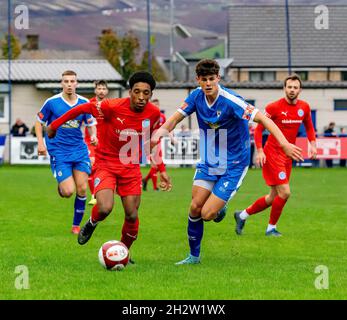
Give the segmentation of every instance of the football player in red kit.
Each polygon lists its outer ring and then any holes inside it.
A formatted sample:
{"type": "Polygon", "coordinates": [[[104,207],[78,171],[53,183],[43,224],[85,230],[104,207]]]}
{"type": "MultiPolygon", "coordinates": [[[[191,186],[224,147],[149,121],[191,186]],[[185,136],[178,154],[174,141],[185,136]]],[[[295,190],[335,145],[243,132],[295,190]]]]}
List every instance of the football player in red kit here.
{"type": "MultiPolygon", "coordinates": [[[[95,171],[95,165],[94,167],[95,159],[95,153],[96,145],[91,144],[89,132],[86,127],[84,138],[86,144],[88,148],[90,161],[91,161],[92,170],[89,176],[88,181],[89,187],[91,194],[91,198],[88,204],[91,205],[96,205],[96,200],[94,194],[94,178],[93,178],[95,171]]],[[[108,86],[106,80],[98,80],[94,82],[95,88],[94,92],[95,96],[88,101],[92,102],[96,102],[101,101],[108,95],[108,86]]],[[[102,115],[99,115],[96,120],[98,121],[96,126],[97,130],[97,136],[101,135],[100,134],[101,128],[100,124],[101,124],[103,119],[102,115]]]]}
{"type": "MultiPolygon", "coordinates": [[[[258,124],[255,133],[255,142],[257,150],[256,163],[262,167],[263,177],[266,183],[270,188],[270,193],[258,199],[250,206],[242,211],[236,211],[234,215],[236,222],[236,234],[241,235],[247,218],[252,215],[262,211],[271,206],[269,222],[265,235],[270,236],[281,236],[281,233],[277,230],[276,226],[285,205],[290,195],[289,181],[292,167],[292,160],[285,155],[277,141],[272,135],[269,136],[264,148],[264,150],[262,144],[262,133],[264,129],[262,125],[258,124]]],[[[301,124],[304,124],[309,142],[309,152],[311,159],[315,159],[317,155],[315,130],[312,123],[310,107],[307,102],[297,99],[302,90],[302,83],[300,77],[296,75],[291,75],[286,78],[284,82],[284,89],[285,97],[268,105],[265,110],[268,117],[272,119],[279,128],[290,143],[294,144],[301,124]]]]}
{"type": "MultiPolygon", "coordinates": [[[[155,105],[149,102],[156,84],[152,75],[144,70],[133,74],[129,80],[129,98],[106,99],[98,103],[89,103],[83,104],[71,110],[55,121],[47,129],[48,137],[54,137],[56,129],[69,119],[75,118],[77,114],[90,113],[95,117],[103,115],[102,131],[99,135],[99,141],[96,152],[96,171],[94,176],[95,194],[98,203],[92,208],[91,217],[82,228],[78,236],[78,244],[84,245],[90,238],[98,223],[103,220],[111,213],[114,203],[114,190],[120,196],[125,214],[125,219],[123,224],[121,241],[130,249],[133,242],[137,238],[139,226],[138,211],[142,190],[141,185],[142,179],[140,168],[141,149],[138,145],[144,145],[145,151],[150,148],[149,143],[151,134],[157,127],[160,116],[160,111],[155,105]]],[[[165,186],[164,190],[171,190],[171,182],[166,172],[162,172],[160,177],[165,186]]]]}
{"type": "MultiPolygon", "coordinates": [[[[147,191],[147,184],[149,179],[151,179],[153,184],[153,190],[158,191],[159,191],[159,189],[157,185],[158,175],[157,177],[157,172],[161,172],[166,171],[166,169],[165,165],[161,160],[159,164],[155,163],[154,159],[150,156],[150,162],[151,168],[149,172],[146,176],[146,177],[142,179],[142,186],[144,191],[147,191]]],[[[160,119],[159,123],[158,128],[163,124],[164,124],[166,120],[165,112],[164,110],[160,110],[160,119]]],[[[159,108],[160,108],[160,104],[158,99],[153,99],[151,102],[157,106],[159,108]]],[[[162,155],[161,145],[159,141],[159,143],[156,152],[160,153],[160,160],[162,155]]]]}

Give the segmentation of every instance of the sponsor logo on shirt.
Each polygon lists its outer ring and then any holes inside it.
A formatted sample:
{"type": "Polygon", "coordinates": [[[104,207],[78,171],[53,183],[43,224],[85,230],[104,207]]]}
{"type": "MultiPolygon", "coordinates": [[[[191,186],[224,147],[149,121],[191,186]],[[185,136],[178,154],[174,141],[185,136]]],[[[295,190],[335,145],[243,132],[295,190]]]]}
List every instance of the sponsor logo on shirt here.
{"type": "Polygon", "coordinates": [[[206,122],[206,125],[207,123],[210,127],[210,128],[214,129],[218,129],[220,126],[220,125],[217,121],[216,123],[206,122]]]}
{"type": "Polygon", "coordinates": [[[280,122],[288,124],[295,123],[302,123],[302,120],[289,120],[285,119],[280,122]]]}
{"type": "Polygon", "coordinates": [[[303,117],[304,115],[304,111],[301,109],[300,108],[297,112],[297,113],[299,117],[303,117]]]}
{"type": "Polygon", "coordinates": [[[287,117],[287,115],[288,111],[285,112],[283,111],[280,113],[287,117]]]}

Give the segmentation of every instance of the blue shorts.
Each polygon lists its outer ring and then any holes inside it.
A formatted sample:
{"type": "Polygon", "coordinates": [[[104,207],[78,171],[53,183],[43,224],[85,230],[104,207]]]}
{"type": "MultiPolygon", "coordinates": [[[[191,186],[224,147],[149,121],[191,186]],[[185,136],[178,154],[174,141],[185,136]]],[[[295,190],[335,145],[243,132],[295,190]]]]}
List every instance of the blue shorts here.
{"type": "Polygon", "coordinates": [[[240,187],[247,172],[249,167],[248,165],[239,165],[234,167],[231,169],[227,169],[223,175],[217,175],[211,174],[206,166],[197,166],[196,172],[194,177],[194,181],[193,185],[199,186],[204,188],[210,191],[217,197],[221,199],[226,202],[232,199],[240,187]]]}
{"type": "Polygon", "coordinates": [[[73,175],[73,170],[77,170],[82,172],[86,172],[89,175],[91,172],[91,163],[88,154],[81,154],[77,156],[51,156],[50,160],[51,168],[53,175],[56,179],[59,184],[66,179],[73,175]]]}

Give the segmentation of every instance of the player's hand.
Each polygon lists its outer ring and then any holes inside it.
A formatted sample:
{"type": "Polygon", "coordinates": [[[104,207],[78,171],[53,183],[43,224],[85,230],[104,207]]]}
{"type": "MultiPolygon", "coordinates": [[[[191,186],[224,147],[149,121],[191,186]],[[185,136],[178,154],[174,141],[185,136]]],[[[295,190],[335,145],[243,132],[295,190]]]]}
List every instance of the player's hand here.
{"type": "Polygon", "coordinates": [[[96,136],[92,136],[91,135],[90,140],[91,145],[96,146],[98,143],[98,138],[96,136]]]}
{"type": "Polygon", "coordinates": [[[172,187],[171,179],[166,172],[161,172],[160,175],[160,181],[161,181],[159,185],[161,191],[167,191],[167,192],[171,191],[172,187]]]}
{"type": "Polygon", "coordinates": [[[47,156],[47,152],[46,147],[42,144],[38,144],[38,156],[47,156]]]}
{"type": "Polygon", "coordinates": [[[302,149],[295,145],[290,143],[288,143],[284,145],[283,144],[282,148],[285,154],[292,159],[296,161],[304,161],[304,159],[302,155],[302,149]]]}
{"type": "Polygon", "coordinates": [[[153,135],[150,141],[150,150],[152,151],[158,144],[160,139],[159,137],[154,135],[154,137],[153,135]]]}
{"type": "Polygon", "coordinates": [[[310,159],[315,160],[317,157],[317,149],[315,145],[310,144],[309,147],[309,155],[310,159]]]}
{"type": "Polygon", "coordinates": [[[266,156],[263,150],[258,150],[257,153],[255,161],[256,162],[256,166],[261,167],[265,164],[266,160],[266,156]]]}
{"type": "Polygon", "coordinates": [[[50,125],[46,127],[46,129],[47,135],[50,139],[55,137],[56,133],[56,130],[53,130],[50,125]]]}

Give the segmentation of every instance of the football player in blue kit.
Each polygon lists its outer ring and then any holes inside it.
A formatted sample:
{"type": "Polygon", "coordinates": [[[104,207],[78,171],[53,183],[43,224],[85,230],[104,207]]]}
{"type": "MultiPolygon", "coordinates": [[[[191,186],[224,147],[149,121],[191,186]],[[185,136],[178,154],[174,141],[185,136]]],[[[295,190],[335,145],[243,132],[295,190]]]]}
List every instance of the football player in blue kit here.
{"type": "Polygon", "coordinates": [[[240,96],[231,90],[220,85],[219,65],[215,60],[205,59],[199,62],[196,67],[196,79],[199,85],[186,99],[179,109],[164,123],[151,140],[151,147],[155,146],[159,139],[173,130],[180,121],[195,112],[200,130],[200,150],[201,160],[197,165],[192,190],[192,198],[188,218],[188,240],[190,248],[190,253],[187,258],[176,263],[177,265],[188,264],[195,264],[200,262],[200,250],[204,227],[204,221],[211,221],[220,222],[225,216],[227,203],[233,198],[240,187],[248,169],[250,156],[250,141],[248,124],[250,120],[260,123],[272,133],[279,142],[285,153],[294,160],[302,160],[301,149],[288,142],[282,133],[272,121],[247,102],[240,96]]]}
{"type": "Polygon", "coordinates": [[[58,131],[54,139],[48,139],[45,134],[45,144],[43,140],[43,125],[48,125],[56,119],[72,108],[80,104],[88,102],[88,99],[76,94],[77,80],[77,75],[73,70],[68,70],[62,73],[62,92],[46,100],[37,115],[37,119],[35,123],[35,130],[38,141],[38,155],[47,155],[47,150],[50,156],[51,170],[58,183],[58,192],[61,197],[70,198],[76,192],[74,207],[74,214],[71,232],[75,234],[79,233],[81,223],[85,209],[88,181],[88,176],[91,171],[91,166],[87,147],[84,141],[81,129],[82,122],[89,128],[92,142],[97,143],[95,124],[95,119],[89,114],[82,115],[73,120],[66,122],[58,131]]]}

